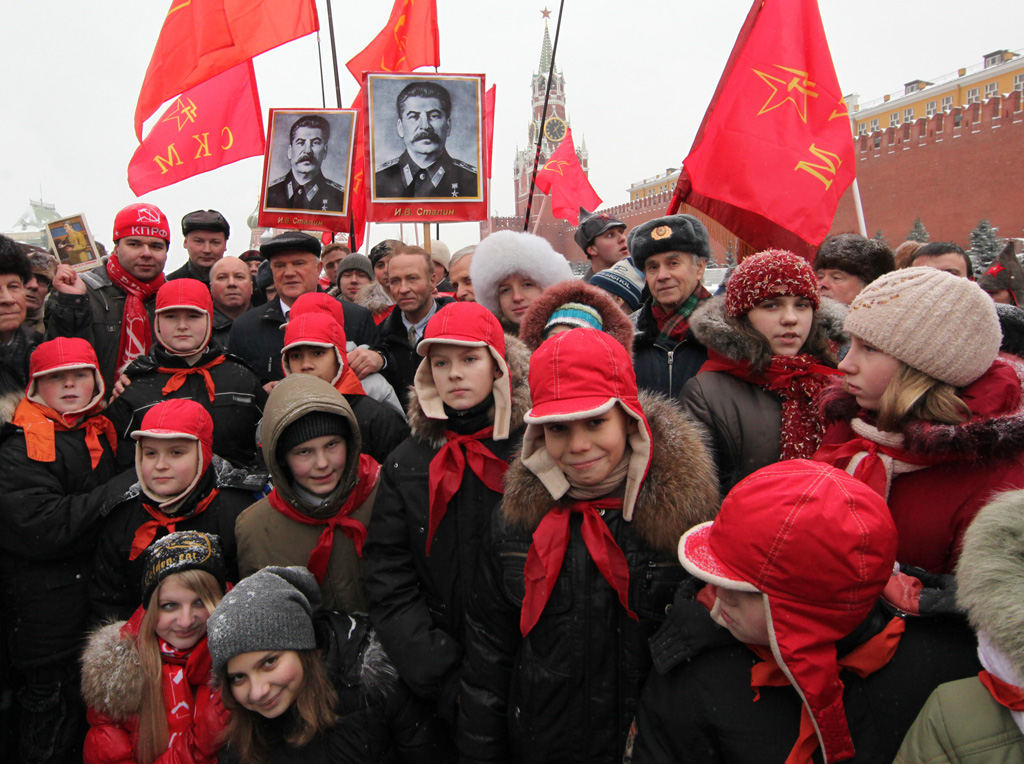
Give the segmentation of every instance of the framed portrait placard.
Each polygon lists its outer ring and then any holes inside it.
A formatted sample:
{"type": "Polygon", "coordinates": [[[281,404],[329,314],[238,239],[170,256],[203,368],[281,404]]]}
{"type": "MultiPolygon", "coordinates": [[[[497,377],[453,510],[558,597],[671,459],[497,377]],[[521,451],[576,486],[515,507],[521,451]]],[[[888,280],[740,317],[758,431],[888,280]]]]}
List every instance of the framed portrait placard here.
{"type": "Polygon", "coordinates": [[[266,227],[322,230],[334,232],[349,230],[349,201],[347,188],[350,172],[358,111],[335,109],[269,109],[268,130],[258,218],[259,225],[266,227]]]}
{"type": "Polygon", "coordinates": [[[366,117],[363,122],[366,137],[367,219],[374,222],[416,221],[425,222],[476,221],[486,219],[486,174],[484,164],[484,74],[404,73],[365,73],[364,84],[366,117]]]}
{"type": "Polygon", "coordinates": [[[47,222],[46,228],[51,250],[57,253],[61,263],[69,265],[76,271],[88,270],[103,264],[83,213],[47,222]]]}

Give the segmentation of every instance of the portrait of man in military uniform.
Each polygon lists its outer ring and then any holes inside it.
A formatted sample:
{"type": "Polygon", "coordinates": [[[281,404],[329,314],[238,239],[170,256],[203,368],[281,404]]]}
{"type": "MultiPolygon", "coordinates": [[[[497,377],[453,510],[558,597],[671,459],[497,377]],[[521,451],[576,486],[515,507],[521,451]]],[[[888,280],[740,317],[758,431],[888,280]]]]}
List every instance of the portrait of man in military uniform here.
{"type": "MultiPolygon", "coordinates": [[[[391,122],[387,115],[389,104],[371,103],[377,121],[386,130],[389,124],[395,125],[404,148],[401,155],[375,165],[373,195],[374,199],[420,199],[477,200],[481,198],[477,167],[450,154],[447,146],[454,126],[452,96],[448,88],[438,82],[419,79],[411,81],[401,89],[395,101],[397,119],[391,122]]],[[[467,106],[465,113],[454,115],[472,124],[462,132],[475,141],[478,116],[475,109],[467,106]]],[[[474,158],[478,155],[474,145],[470,152],[474,158]]]]}
{"type": "MultiPolygon", "coordinates": [[[[287,148],[285,152],[289,169],[285,174],[270,174],[264,204],[265,209],[307,210],[331,214],[343,214],[347,213],[345,183],[351,139],[345,130],[335,131],[341,133],[332,144],[332,126],[327,117],[319,113],[300,114],[289,127],[287,148]],[[337,180],[325,175],[324,162],[336,153],[341,157],[337,163],[345,168],[337,180]]],[[[274,116],[274,131],[283,130],[286,119],[296,114],[278,112],[274,116]]],[[[271,167],[282,164],[279,157],[272,155],[269,161],[271,167]]],[[[351,118],[343,113],[332,116],[351,118]]]]}

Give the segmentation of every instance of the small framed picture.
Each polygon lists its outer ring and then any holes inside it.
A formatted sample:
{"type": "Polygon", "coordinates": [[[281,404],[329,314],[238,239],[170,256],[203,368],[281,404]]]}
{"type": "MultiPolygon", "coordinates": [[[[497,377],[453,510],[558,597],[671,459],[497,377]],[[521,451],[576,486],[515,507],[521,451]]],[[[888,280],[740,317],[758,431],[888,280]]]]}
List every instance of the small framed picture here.
{"type": "Polygon", "coordinates": [[[336,109],[270,109],[268,120],[268,131],[258,224],[276,228],[318,229],[335,232],[348,230],[349,199],[347,189],[352,161],[357,111],[336,109]]]}
{"type": "Polygon", "coordinates": [[[77,271],[88,270],[103,264],[83,213],[47,222],[47,232],[52,250],[56,252],[62,264],[67,264],[77,271]]]}

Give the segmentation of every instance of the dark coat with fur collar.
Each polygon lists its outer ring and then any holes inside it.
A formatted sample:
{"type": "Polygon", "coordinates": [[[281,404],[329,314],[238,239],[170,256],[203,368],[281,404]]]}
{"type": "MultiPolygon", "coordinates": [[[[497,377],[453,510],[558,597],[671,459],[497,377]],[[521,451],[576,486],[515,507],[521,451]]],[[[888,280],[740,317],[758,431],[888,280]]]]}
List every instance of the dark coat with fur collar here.
{"type": "Polygon", "coordinates": [[[641,401],[653,435],[653,460],[636,502],[632,523],[625,521],[619,510],[606,510],[602,516],[630,567],[629,604],[640,620],[630,618],[592,560],[581,535],[581,514],[570,518],[571,535],[560,574],[540,619],[525,639],[520,633],[520,615],[525,591],[524,566],[535,529],[555,503],[541,482],[516,459],[506,476],[506,496],[492,521],[491,536],[484,547],[478,583],[467,617],[469,637],[460,704],[458,739],[460,752],[466,761],[620,763],[639,694],[651,665],[648,640],[665,617],[676,587],[686,577],[675,552],[682,532],[714,517],[718,508],[717,480],[701,431],[674,403],[657,396],[642,395],[641,401]]]}
{"type": "Polygon", "coordinates": [[[676,343],[661,339],[657,323],[653,313],[653,300],[649,298],[630,317],[636,328],[633,351],[634,368],[640,390],[667,395],[673,398],[679,397],[686,382],[696,374],[707,359],[707,350],[699,341],[692,331],[688,331],[684,340],[676,343]]]}
{"type": "MultiPolygon", "coordinates": [[[[468,468],[433,539],[429,556],[425,552],[429,515],[429,465],[446,441],[444,435],[452,423],[425,417],[413,388],[408,413],[412,434],[385,460],[364,553],[365,579],[370,601],[370,616],[403,678],[419,696],[438,701],[443,714],[454,717],[465,631],[465,610],[475,579],[479,552],[492,509],[502,497],[490,489],[468,468]]],[[[512,384],[512,410],[510,438],[500,441],[485,439],[481,443],[506,462],[519,452],[524,416],[530,405],[527,381],[529,351],[520,340],[506,336],[506,357],[512,384]]]]}
{"type": "MultiPolygon", "coordinates": [[[[735,484],[756,470],[777,462],[780,456],[781,398],[761,387],[724,372],[708,371],[699,373],[685,384],[681,395],[684,408],[707,428],[710,433],[722,494],[726,494],[735,484]]],[[[759,354],[752,339],[734,329],[726,320],[725,297],[715,297],[701,305],[691,316],[691,331],[705,346],[734,361],[750,361],[759,354]]],[[[816,320],[823,323],[830,339],[837,342],[844,338],[842,326],[846,311],[844,306],[835,301],[825,298],[816,314],[816,320]]]]}

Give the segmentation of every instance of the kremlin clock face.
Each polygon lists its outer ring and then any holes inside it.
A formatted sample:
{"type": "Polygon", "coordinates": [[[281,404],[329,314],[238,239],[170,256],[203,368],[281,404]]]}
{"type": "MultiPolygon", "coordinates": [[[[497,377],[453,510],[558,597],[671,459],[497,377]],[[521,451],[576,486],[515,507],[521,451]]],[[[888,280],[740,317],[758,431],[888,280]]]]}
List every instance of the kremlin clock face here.
{"type": "Polygon", "coordinates": [[[544,133],[545,137],[550,141],[555,142],[559,142],[565,137],[566,131],[566,125],[564,121],[556,116],[548,119],[545,124],[544,133]]]}

